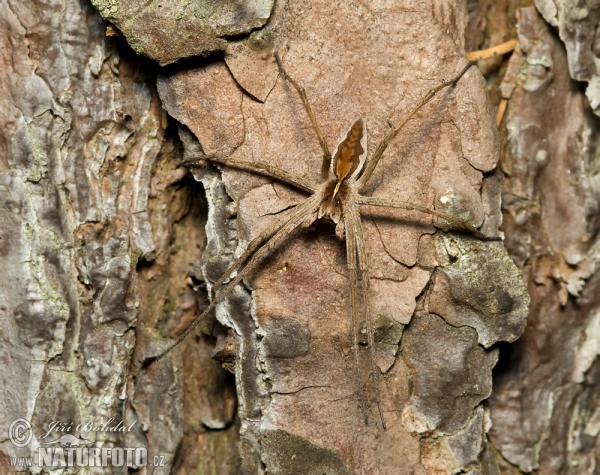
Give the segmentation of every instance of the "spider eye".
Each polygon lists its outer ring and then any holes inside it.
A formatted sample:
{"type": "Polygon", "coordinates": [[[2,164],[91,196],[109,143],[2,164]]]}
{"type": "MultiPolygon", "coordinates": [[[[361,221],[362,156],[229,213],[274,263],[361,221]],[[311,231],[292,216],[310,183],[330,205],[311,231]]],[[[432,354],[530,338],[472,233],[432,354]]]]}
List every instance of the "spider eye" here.
{"type": "Polygon", "coordinates": [[[363,170],[367,154],[367,134],[365,121],[359,117],[350,128],[345,137],[337,147],[333,155],[332,168],[332,172],[338,180],[353,180],[357,178],[363,170]]]}

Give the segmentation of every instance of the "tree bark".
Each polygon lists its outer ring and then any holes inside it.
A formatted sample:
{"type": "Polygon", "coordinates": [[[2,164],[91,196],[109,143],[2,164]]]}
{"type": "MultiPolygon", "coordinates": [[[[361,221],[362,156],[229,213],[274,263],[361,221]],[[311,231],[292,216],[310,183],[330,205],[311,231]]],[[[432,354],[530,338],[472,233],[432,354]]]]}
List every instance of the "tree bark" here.
{"type": "Polygon", "coordinates": [[[600,122],[593,112],[596,69],[592,59],[597,53],[593,46],[600,10],[594,2],[580,2],[578,16],[575,8],[555,2],[541,2],[521,7],[515,2],[482,2],[472,12],[470,49],[485,46],[491,37],[496,42],[516,36],[520,44],[506,65],[501,66],[505,78],[500,81],[494,70],[499,65],[487,64],[492,90],[509,100],[505,119],[500,129],[503,136],[500,166],[505,175],[503,198],[505,244],[516,264],[522,269],[532,301],[527,327],[520,341],[501,350],[501,364],[494,377],[494,388],[489,403],[492,424],[489,447],[498,460],[502,473],[538,472],[543,474],[598,473],[598,350],[596,333],[599,301],[597,263],[600,258],[598,240],[598,133],[600,122]],[[591,81],[587,85],[576,80],[591,81]]]}
{"type": "MultiPolygon", "coordinates": [[[[20,449],[3,435],[1,471],[12,473],[11,456],[36,456],[38,447],[65,434],[57,429],[44,437],[53,422],[64,423],[63,430],[92,442],[94,447],[147,447],[150,454],[164,457],[161,467],[145,468],[146,473],[170,473],[178,447],[185,448],[191,437],[196,445],[189,452],[189,467],[235,466],[235,431],[223,426],[215,433],[200,424],[199,411],[205,417],[218,394],[215,411],[231,422],[235,411],[235,396],[222,369],[201,349],[185,362],[191,370],[184,375],[172,365],[142,367],[144,353],[164,341],[160,329],[172,327],[175,315],[192,317],[196,310],[196,294],[186,282],[188,266],[200,257],[205,241],[203,222],[205,215],[199,188],[186,183],[186,171],[177,168],[181,147],[156,94],[154,65],[135,56],[122,39],[105,37],[106,24],[88,2],[3,2],[2,7],[2,64],[1,239],[2,288],[0,292],[2,323],[2,428],[6,435],[13,420],[25,417],[34,429],[32,443],[20,449]],[[85,423],[115,427],[121,421],[132,429],[126,433],[82,430],[85,423]],[[191,397],[184,402],[182,388],[188,388],[191,397]],[[184,424],[184,408],[192,422],[184,424]],[[198,375],[197,367],[209,368],[198,375]]],[[[124,468],[96,468],[95,473],[124,473],[124,468]]]]}
{"type": "MultiPolygon", "coordinates": [[[[551,2],[486,1],[360,2],[295,1],[271,3],[256,1],[222,4],[205,14],[183,2],[169,4],[164,18],[158,4],[94,3],[136,49],[163,64],[221,49],[223,56],[189,59],[157,70],[155,63],[135,55],[118,33],[87,2],[29,4],[3,0],[2,107],[0,243],[3,284],[0,299],[3,345],[1,425],[6,432],[17,417],[28,420],[33,430],[32,442],[19,448],[7,437],[1,445],[0,468],[15,471],[11,457],[36,457],[36,450],[67,432],[90,441],[93,446],[144,447],[163,464],[143,467],[141,473],[482,473],[595,473],[597,462],[597,339],[598,183],[595,36],[599,7],[589,4],[576,11],[551,2]],[[269,163],[318,182],[322,152],[296,91],[279,73],[272,54],[277,50],[288,73],[303,85],[331,151],[358,116],[367,122],[369,155],[386,132],[434,86],[454,76],[465,63],[464,52],[513,38],[520,42],[512,56],[479,63],[489,86],[475,68],[425,106],[389,146],[371,181],[368,195],[406,200],[466,218],[489,236],[504,232],[503,244],[445,231],[443,221],[416,213],[366,209],[363,215],[375,326],[377,377],[372,373],[362,344],[358,382],[354,368],[345,247],[327,222],[293,234],[232,292],[181,346],[159,361],[153,361],[209,303],[208,290],[250,240],[306,195],[271,178],[207,163],[189,175],[181,163],[207,152],[269,163]],[[371,405],[365,426],[357,394],[361,378],[371,405]],[[498,135],[492,115],[501,98],[509,101],[498,135]],[[131,431],[86,430],[84,423],[116,425],[120,421],[131,431]],[[374,400],[375,387],[379,389],[388,430],[381,429],[374,400]],[[71,424],[46,435],[55,421],[71,424]]],[[[125,467],[106,467],[96,473],[128,473],[125,467]]]]}

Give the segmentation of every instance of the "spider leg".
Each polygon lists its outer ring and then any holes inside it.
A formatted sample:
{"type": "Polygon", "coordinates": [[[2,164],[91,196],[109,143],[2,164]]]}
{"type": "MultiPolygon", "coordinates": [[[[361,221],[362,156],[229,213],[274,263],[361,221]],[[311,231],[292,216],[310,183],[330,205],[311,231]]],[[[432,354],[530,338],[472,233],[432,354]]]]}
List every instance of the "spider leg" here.
{"type": "Polygon", "coordinates": [[[360,363],[358,341],[358,329],[357,306],[356,292],[358,287],[356,241],[352,217],[346,212],[344,216],[346,239],[347,263],[349,278],[350,301],[352,325],[352,349],[355,359],[354,365],[355,369],[355,376],[358,386],[358,394],[361,408],[364,418],[365,424],[368,425],[368,416],[360,368],[360,363]]]}
{"type": "Polygon", "coordinates": [[[184,166],[201,166],[200,160],[208,160],[236,168],[245,169],[267,175],[278,179],[285,183],[289,184],[304,191],[311,193],[316,192],[317,185],[313,182],[302,177],[298,176],[280,168],[264,162],[230,158],[220,154],[210,154],[197,157],[197,161],[188,161],[182,164],[184,166]]]}
{"type": "Polygon", "coordinates": [[[159,360],[182,342],[189,334],[216,306],[220,302],[251,272],[259,265],[261,260],[270,252],[281,244],[296,228],[305,223],[307,218],[313,213],[319,204],[318,196],[313,195],[296,208],[295,216],[286,223],[259,249],[256,252],[241,271],[226,285],[222,289],[213,299],[207,307],[189,326],[175,342],[153,360],[159,360]]]}
{"type": "Polygon", "coordinates": [[[491,237],[485,235],[467,221],[461,218],[444,213],[433,209],[409,202],[380,198],[366,197],[359,194],[356,199],[357,203],[362,205],[382,207],[397,208],[408,210],[414,210],[444,219],[456,230],[467,232],[482,240],[489,241],[500,241],[501,237],[491,237]]]}
{"type": "Polygon", "coordinates": [[[367,327],[367,340],[371,370],[374,380],[374,388],[378,412],[384,430],[387,428],[381,407],[379,387],[380,373],[375,361],[374,331],[370,306],[370,296],[369,292],[370,282],[370,277],[363,230],[358,207],[354,206],[352,210],[352,221],[356,242],[356,254],[358,258],[358,266],[361,274],[362,284],[361,289],[363,297],[365,318],[367,327]]]}
{"type": "Polygon", "coordinates": [[[323,152],[323,158],[321,174],[323,178],[327,179],[328,177],[332,158],[326,142],[320,130],[315,116],[309,102],[304,88],[297,83],[286,71],[283,66],[278,53],[275,53],[275,58],[281,72],[284,76],[293,86],[297,90],[305,109],[310,119],[313,128],[316,134],[323,152]]]}
{"type": "Polygon", "coordinates": [[[364,172],[358,181],[359,191],[364,191],[367,183],[376,167],[378,162],[390,143],[404,126],[412,117],[413,115],[433,98],[437,92],[448,86],[455,85],[458,81],[474,63],[469,62],[458,75],[451,79],[443,82],[436,87],[431,89],[419,103],[396,125],[391,129],[378,145],[372,157],[368,163],[364,172]]]}
{"type": "Polygon", "coordinates": [[[214,297],[215,294],[225,281],[230,278],[231,274],[243,264],[266,239],[270,237],[281,228],[306,210],[300,209],[301,205],[296,205],[296,206],[279,215],[275,222],[262,231],[251,241],[243,252],[229,267],[225,272],[213,285],[211,289],[211,297],[214,297]]]}

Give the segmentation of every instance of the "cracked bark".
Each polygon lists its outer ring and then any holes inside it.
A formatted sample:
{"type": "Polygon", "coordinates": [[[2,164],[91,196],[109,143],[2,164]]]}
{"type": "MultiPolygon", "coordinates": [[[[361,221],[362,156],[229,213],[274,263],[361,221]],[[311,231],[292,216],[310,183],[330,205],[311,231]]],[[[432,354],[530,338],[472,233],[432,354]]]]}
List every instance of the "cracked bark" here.
{"type": "Polygon", "coordinates": [[[587,92],[593,103],[596,72],[583,45],[594,45],[595,6],[586,15],[547,1],[524,7],[517,1],[386,3],[299,1],[277,3],[269,19],[270,2],[239,2],[239,15],[230,15],[231,1],[204,16],[184,2],[171,4],[164,18],[155,4],[135,10],[124,3],[94,1],[103,16],[117,25],[134,48],[163,64],[221,49],[224,57],[187,61],[161,69],[131,53],[123,39],[104,37],[105,24],[86,2],[25,4],[4,0],[3,8],[2,142],[0,167],[2,288],[0,311],[4,341],[2,428],[19,416],[33,421],[34,444],[19,450],[6,439],[1,444],[0,467],[10,470],[8,457],[32,455],[50,421],[101,422],[114,418],[135,426],[132,432],[80,434],[99,446],[148,447],[150,455],[165,454],[166,466],[143,469],[148,473],[519,473],[539,468],[540,473],[594,473],[597,430],[597,226],[597,121],[582,89],[572,79],[589,81],[587,92]],[[445,91],[413,119],[388,149],[373,178],[370,195],[403,199],[468,217],[490,235],[501,225],[500,196],[502,192],[506,252],[503,245],[438,231],[431,219],[418,214],[369,210],[364,213],[383,407],[389,430],[364,425],[357,400],[350,343],[345,251],[327,224],[294,235],[252,275],[180,347],[159,363],[145,364],[185,328],[208,302],[206,291],[237,253],[281,212],[303,199],[303,194],[265,177],[213,165],[195,170],[193,179],[176,165],[204,151],[266,161],[316,181],[320,168],[320,149],[295,91],[279,77],[271,52],[279,50],[288,72],[303,85],[331,149],[356,117],[366,118],[370,148],[431,86],[457,72],[465,52],[517,36],[521,46],[507,63],[500,58],[481,63],[494,104],[503,96],[510,99],[499,147],[483,79],[473,68],[450,94],[445,91]],[[533,300],[525,336],[511,345],[523,331],[529,302],[519,268],[533,300]],[[229,38],[263,24],[267,26],[245,37],[229,38]],[[500,86],[497,69],[509,71],[500,86]],[[578,20],[580,36],[570,33],[578,20]]]}

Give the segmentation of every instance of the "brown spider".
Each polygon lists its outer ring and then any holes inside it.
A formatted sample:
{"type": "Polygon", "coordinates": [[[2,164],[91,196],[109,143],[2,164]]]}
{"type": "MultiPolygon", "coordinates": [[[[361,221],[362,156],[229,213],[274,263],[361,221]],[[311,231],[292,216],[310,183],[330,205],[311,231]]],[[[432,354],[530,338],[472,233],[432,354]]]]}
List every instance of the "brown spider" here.
{"type": "MultiPolygon", "coordinates": [[[[308,227],[319,218],[334,223],[337,237],[346,243],[351,315],[353,327],[352,338],[352,350],[355,356],[355,370],[357,374],[359,401],[367,425],[367,409],[360,372],[357,290],[361,293],[363,308],[367,329],[367,343],[372,374],[377,378],[378,373],[373,355],[374,341],[369,292],[369,273],[360,210],[361,206],[387,207],[418,211],[444,219],[454,229],[467,232],[481,239],[496,240],[485,236],[464,219],[405,201],[369,197],[362,194],[379,161],[389,144],[415,113],[432,99],[443,88],[454,85],[474,63],[469,62],[455,77],[430,90],[425,96],[381,141],[372,156],[367,161],[366,124],[362,118],[357,119],[332,155],[321,133],[304,90],[285,70],[277,53],[275,57],[281,73],[297,90],[316,134],[323,152],[321,175],[326,181],[319,184],[266,163],[229,158],[218,154],[201,156],[195,162],[186,162],[185,166],[198,166],[200,161],[206,160],[271,176],[311,194],[306,200],[283,213],[268,227],[257,236],[212,287],[212,299],[208,306],[172,345],[157,357],[158,360],[182,342],[206,315],[220,302],[250,273],[255,270],[264,257],[283,243],[295,229],[308,227]]],[[[375,380],[374,389],[379,416],[385,430],[385,421],[381,410],[378,384],[375,380]]]]}

